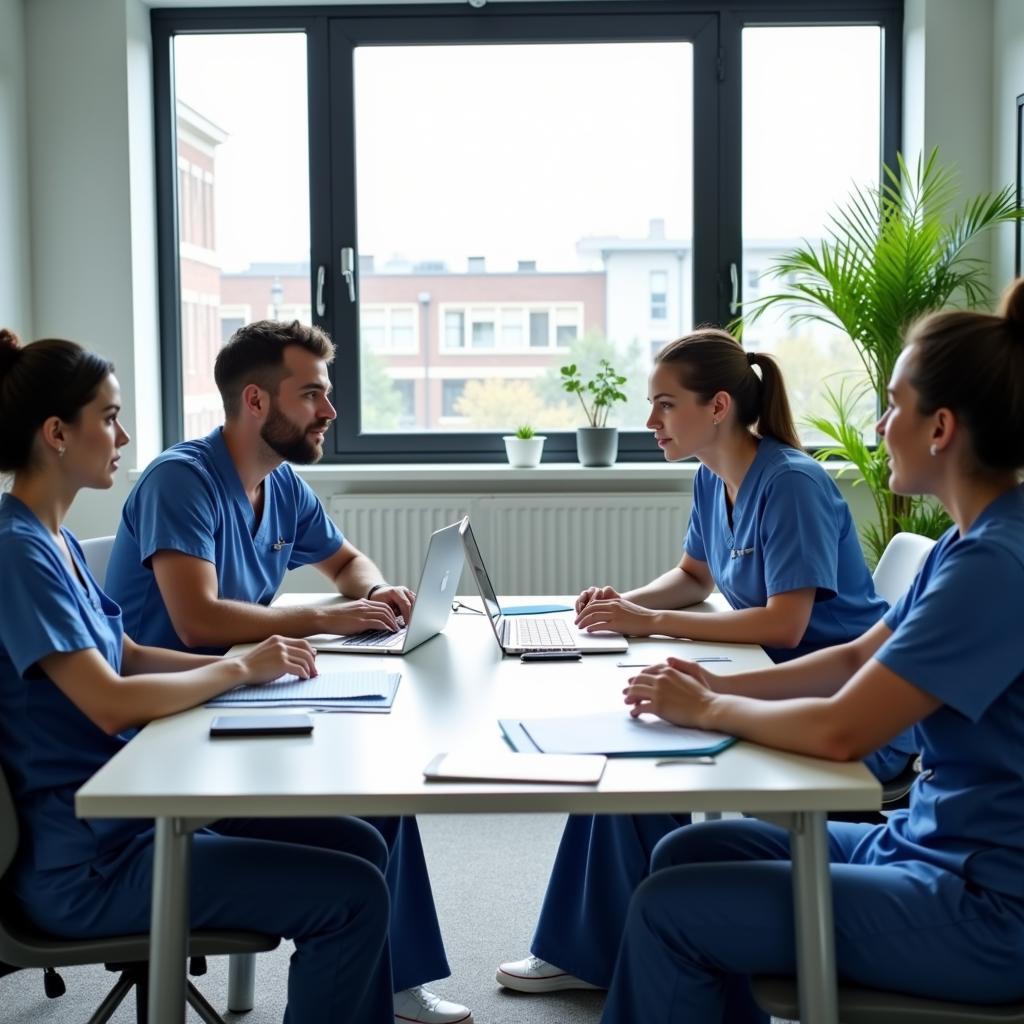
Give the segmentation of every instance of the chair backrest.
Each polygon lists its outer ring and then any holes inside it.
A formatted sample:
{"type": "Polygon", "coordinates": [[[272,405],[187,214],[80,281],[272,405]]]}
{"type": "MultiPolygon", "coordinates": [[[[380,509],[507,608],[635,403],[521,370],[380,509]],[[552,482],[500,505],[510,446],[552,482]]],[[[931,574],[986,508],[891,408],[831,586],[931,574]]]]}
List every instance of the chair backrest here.
{"type": "Polygon", "coordinates": [[[81,542],[88,566],[101,588],[105,586],[105,577],[115,537],[111,535],[83,540],[81,542]]]}
{"type": "Polygon", "coordinates": [[[873,579],[876,592],[891,605],[895,604],[909,588],[935,543],[932,539],[914,533],[902,532],[895,535],[886,547],[873,573],[873,579]]]}
{"type": "Polygon", "coordinates": [[[17,814],[11,793],[2,769],[0,767],[0,878],[1,880],[14,859],[19,839],[19,830],[17,814]]]}

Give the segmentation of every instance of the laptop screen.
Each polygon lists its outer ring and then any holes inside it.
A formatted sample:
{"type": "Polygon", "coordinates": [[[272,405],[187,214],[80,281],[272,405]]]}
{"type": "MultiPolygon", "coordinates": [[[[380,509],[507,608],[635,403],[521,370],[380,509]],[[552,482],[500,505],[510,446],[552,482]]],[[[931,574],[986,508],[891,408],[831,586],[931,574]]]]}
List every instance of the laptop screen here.
{"type": "Polygon", "coordinates": [[[481,555],[470,525],[467,518],[463,532],[463,537],[466,556],[474,575],[488,615],[497,635],[497,621],[501,614],[500,606],[482,559],[481,555]]]}

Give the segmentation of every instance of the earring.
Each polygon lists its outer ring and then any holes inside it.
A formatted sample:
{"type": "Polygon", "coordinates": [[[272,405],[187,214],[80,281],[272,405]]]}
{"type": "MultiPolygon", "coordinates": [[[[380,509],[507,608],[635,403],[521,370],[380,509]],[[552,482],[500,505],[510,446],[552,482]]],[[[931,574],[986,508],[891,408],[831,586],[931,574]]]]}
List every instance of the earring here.
{"type": "Polygon", "coordinates": [[[58,450],[58,457],[63,458],[65,454],[66,448],[62,445],[58,450]]]}
{"type": "Polygon", "coordinates": [[[932,444],[929,449],[930,455],[934,457],[938,455],[938,448],[936,444],[932,444]]]}
{"type": "Polygon", "coordinates": [[[717,419],[713,419],[713,425],[717,427],[719,424],[719,420],[717,419]]]}

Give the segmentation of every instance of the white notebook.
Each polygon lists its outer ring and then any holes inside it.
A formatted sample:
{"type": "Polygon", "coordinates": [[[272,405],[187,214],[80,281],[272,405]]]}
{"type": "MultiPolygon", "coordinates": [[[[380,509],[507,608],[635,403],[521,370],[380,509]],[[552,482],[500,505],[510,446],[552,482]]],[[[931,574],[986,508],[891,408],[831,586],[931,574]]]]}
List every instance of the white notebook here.
{"type": "Polygon", "coordinates": [[[560,755],[495,752],[470,752],[439,753],[425,768],[423,774],[429,780],[462,781],[511,781],[541,783],[563,783],[596,784],[601,778],[607,759],[600,755],[560,755]]]}

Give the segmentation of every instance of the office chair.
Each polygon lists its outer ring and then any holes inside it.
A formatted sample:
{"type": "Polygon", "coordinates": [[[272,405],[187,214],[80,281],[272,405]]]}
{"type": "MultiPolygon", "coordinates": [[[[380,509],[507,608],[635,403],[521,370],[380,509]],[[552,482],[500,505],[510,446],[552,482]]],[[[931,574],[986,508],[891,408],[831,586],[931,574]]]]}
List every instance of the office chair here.
{"type": "MultiPolygon", "coordinates": [[[[906,593],[935,543],[932,539],[914,533],[902,532],[895,535],[887,545],[873,573],[873,581],[876,593],[892,606],[906,593]]],[[[883,784],[882,810],[895,810],[908,805],[909,794],[919,772],[918,758],[913,758],[897,777],[883,784]]]]}
{"type": "MultiPolygon", "coordinates": [[[[947,1002],[849,985],[839,985],[839,1017],[841,1024],[1024,1024],[1024,1003],[987,1006],[947,1002]]],[[[800,1020],[795,978],[759,977],[753,979],[754,996],[761,1009],[775,1017],[793,1021],[800,1020]]]]}
{"type": "Polygon", "coordinates": [[[89,568],[101,588],[105,587],[105,578],[114,540],[114,535],[81,540],[80,542],[89,568]]]}
{"type": "MultiPolygon", "coordinates": [[[[137,1024],[147,1024],[149,934],[87,939],[62,939],[44,934],[28,922],[2,889],[3,877],[13,861],[18,843],[19,825],[12,797],[3,773],[0,769],[0,977],[23,968],[43,968],[45,993],[51,998],[62,996],[66,988],[55,967],[104,963],[110,970],[121,971],[120,977],[86,1024],[106,1024],[131,990],[136,989],[137,1024]]],[[[253,932],[204,930],[192,932],[189,937],[189,952],[192,958],[191,974],[205,973],[205,956],[248,954],[272,950],[280,943],[277,937],[253,932]]],[[[188,1003],[205,1024],[225,1024],[220,1016],[189,980],[186,993],[188,1003]]]]}

